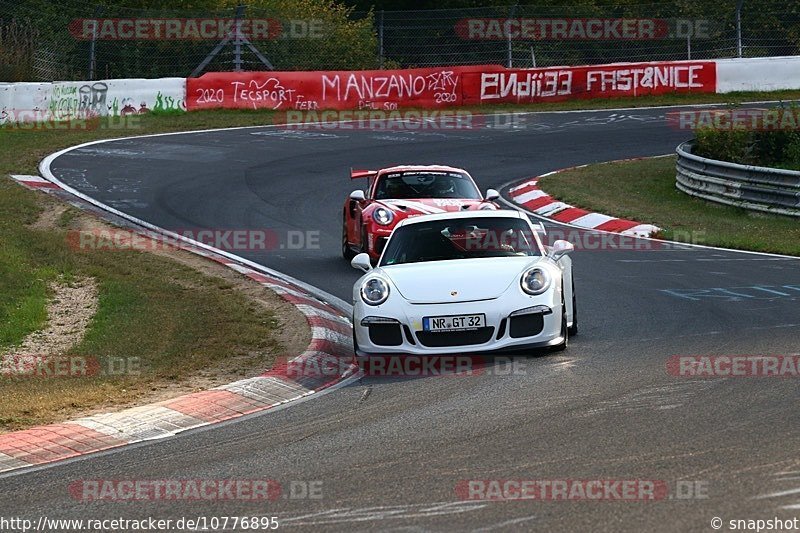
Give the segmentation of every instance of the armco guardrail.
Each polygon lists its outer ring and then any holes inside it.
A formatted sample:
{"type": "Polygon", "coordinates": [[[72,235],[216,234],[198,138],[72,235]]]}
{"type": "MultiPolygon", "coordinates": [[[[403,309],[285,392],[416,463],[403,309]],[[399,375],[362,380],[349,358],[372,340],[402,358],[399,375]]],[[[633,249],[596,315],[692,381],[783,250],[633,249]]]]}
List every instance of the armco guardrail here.
{"type": "Polygon", "coordinates": [[[766,212],[800,217],[800,172],[780,169],[743,165],[701,157],[692,153],[693,145],[691,141],[677,146],[676,181],[677,188],[690,195],[711,201],[766,212]]]}

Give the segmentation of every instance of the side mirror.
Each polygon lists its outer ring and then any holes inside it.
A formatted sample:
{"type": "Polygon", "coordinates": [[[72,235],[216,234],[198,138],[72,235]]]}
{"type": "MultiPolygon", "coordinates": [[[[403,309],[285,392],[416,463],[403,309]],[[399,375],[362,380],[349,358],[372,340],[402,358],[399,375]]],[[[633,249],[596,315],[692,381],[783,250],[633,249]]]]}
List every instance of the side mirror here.
{"type": "Polygon", "coordinates": [[[365,272],[371,271],[372,267],[369,254],[365,253],[358,253],[351,261],[351,267],[362,270],[365,272]]]}
{"type": "Polygon", "coordinates": [[[354,190],[354,191],[350,193],[349,198],[353,200],[360,201],[366,200],[365,199],[365,195],[363,191],[361,190],[354,190]]]}
{"type": "Polygon", "coordinates": [[[570,254],[574,249],[574,245],[568,241],[562,240],[556,240],[553,245],[549,254],[550,258],[555,261],[559,260],[566,255],[570,254]]]}
{"type": "Polygon", "coordinates": [[[487,189],[485,196],[485,200],[490,201],[496,200],[496,199],[500,198],[500,195],[498,191],[494,189],[487,189]]]}

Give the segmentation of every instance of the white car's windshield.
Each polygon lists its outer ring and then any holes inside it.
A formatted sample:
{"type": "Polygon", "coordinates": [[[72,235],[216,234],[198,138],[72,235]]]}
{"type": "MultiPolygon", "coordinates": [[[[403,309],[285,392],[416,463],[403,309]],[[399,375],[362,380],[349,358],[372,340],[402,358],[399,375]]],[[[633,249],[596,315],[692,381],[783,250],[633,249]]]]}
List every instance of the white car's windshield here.
{"type": "Polygon", "coordinates": [[[470,199],[482,199],[481,193],[467,175],[459,172],[413,171],[405,172],[391,172],[380,177],[375,190],[375,199],[453,198],[470,199]]]}
{"type": "Polygon", "coordinates": [[[523,220],[517,218],[499,217],[476,217],[469,218],[446,219],[412,224],[397,228],[389,242],[381,262],[381,266],[420,262],[487,257],[524,256],[532,256],[541,255],[537,242],[529,225],[523,220]]]}

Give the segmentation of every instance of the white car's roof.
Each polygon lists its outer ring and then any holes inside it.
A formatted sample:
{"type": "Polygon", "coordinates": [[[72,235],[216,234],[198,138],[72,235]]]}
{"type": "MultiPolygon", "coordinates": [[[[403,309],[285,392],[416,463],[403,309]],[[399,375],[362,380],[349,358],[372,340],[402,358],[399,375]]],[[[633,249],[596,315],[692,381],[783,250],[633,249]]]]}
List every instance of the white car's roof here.
{"type": "Polygon", "coordinates": [[[423,215],[406,218],[399,222],[397,227],[419,223],[440,220],[475,218],[525,218],[522,213],[516,210],[504,209],[506,210],[484,210],[464,211],[440,213],[427,215],[423,215]]]}

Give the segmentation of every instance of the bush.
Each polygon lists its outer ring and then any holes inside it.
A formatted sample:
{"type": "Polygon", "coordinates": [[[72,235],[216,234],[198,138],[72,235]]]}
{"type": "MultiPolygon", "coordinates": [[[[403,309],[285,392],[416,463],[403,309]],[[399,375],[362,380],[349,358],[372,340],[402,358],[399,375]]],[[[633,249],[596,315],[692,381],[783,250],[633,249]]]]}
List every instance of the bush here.
{"type": "Polygon", "coordinates": [[[37,30],[26,21],[16,20],[0,20],[0,80],[20,80],[31,79],[33,75],[32,68],[35,46],[38,36],[37,30]]]}
{"type": "Polygon", "coordinates": [[[357,20],[351,18],[352,8],[348,8],[334,0],[255,0],[249,4],[247,17],[271,16],[283,21],[297,20],[304,21],[320,21],[322,36],[296,39],[279,39],[257,44],[272,62],[278,70],[332,70],[369,69],[378,67],[378,46],[372,13],[365,17],[357,20]]]}
{"type": "Polygon", "coordinates": [[[777,108],[770,111],[776,119],[775,129],[754,130],[741,128],[728,130],[708,128],[696,130],[695,154],[712,159],[750,165],[792,169],[800,169],[800,126],[797,122],[799,109],[795,106],[777,108]]]}
{"type": "MultiPolygon", "coordinates": [[[[267,19],[271,23],[297,21],[300,29],[284,27],[277,37],[254,39],[252,43],[277,70],[350,70],[377,68],[379,63],[377,38],[372,11],[355,19],[353,11],[340,0],[203,0],[192,1],[128,0],[123,8],[118,0],[97,0],[89,3],[78,0],[63,0],[57,3],[46,0],[0,0],[0,80],[6,81],[86,79],[91,48],[95,51],[95,78],[154,78],[168,76],[188,76],[206,59],[220,40],[128,40],[98,39],[92,48],[89,40],[78,39],[69,32],[70,23],[85,18],[118,19],[209,18],[232,19],[237,11],[237,4],[246,4],[244,19],[267,19]],[[314,20],[314,32],[309,28],[314,20]]],[[[205,72],[234,70],[234,47],[230,42],[205,66],[205,72]]],[[[244,47],[241,58],[243,70],[267,70],[249,47],[244,47]]]]}
{"type": "Polygon", "coordinates": [[[751,132],[743,130],[733,130],[697,129],[696,134],[696,140],[694,152],[699,156],[742,164],[752,164],[753,142],[751,132]]]}

